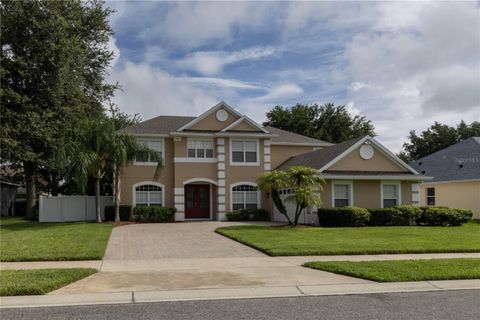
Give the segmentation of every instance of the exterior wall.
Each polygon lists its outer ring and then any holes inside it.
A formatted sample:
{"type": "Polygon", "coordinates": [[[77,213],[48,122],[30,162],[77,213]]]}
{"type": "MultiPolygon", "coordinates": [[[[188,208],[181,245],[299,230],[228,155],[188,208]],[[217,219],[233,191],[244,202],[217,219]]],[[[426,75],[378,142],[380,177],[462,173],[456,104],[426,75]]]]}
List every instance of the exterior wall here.
{"type": "MultiPolygon", "coordinates": [[[[133,185],[140,182],[147,181],[153,181],[153,178],[155,171],[155,165],[137,165],[129,164],[122,174],[121,181],[121,204],[131,205],[132,203],[133,185]]],[[[165,138],[164,141],[165,148],[164,161],[165,164],[159,177],[158,180],[154,181],[164,185],[164,202],[166,206],[173,206],[173,195],[174,167],[173,160],[174,154],[173,139],[169,138],[165,138]]]]}
{"type": "Polygon", "coordinates": [[[309,152],[314,151],[314,147],[308,146],[295,146],[275,145],[271,145],[271,166],[273,170],[290,158],[301,154],[309,152]]]}
{"type": "Polygon", "coordinates": [[[384,155],[378,149],[374,147],[375,151],[374,155],[371,159],[367,160],[361,158],[359,151],[360,147],[355,150],[339,161],[327,169],[333,171],[383,171],[406,172],[407,170],[399,166],[394,162],[388,158],[384,155]]]}
{"type": "Polygon", "coordinates": [[[225,121],[221,122],[217,120],[216,116],[216,112],[214,112],[209,115],[205,118],[200,121],[189,128],[188,129],[188,130],[192,130],[215,131],[219,131],[237,120],[239,117],[226,109],[222,109],[225,110],[228,114],[228,119],[225,121]]]}
{"type": "Polygon", "coordinates": [[[426,183],[420,185],[420,192],[419,201],[422,206],[426,205],[426,188],[433,187],[435,188],[435,204],[438,206],[445,206],[457,208],[471,209],[474,213],[474,218],[480,219],[480,181],[472,181],[470,182],[461,182],[439,183],[426,183]]]}

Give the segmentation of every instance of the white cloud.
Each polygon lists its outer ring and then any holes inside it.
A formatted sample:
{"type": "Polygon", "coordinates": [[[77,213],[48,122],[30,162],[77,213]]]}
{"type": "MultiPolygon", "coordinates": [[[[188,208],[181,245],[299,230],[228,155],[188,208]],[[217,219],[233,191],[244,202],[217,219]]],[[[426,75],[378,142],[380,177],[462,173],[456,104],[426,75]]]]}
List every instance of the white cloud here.
{"type": "Polygon", "coordinates": [[[184,80],[192,84],[197,85],[208,87],[229,88],[241,89],[256,90],[267,90],[258,84],[232,79],[228,79],[208,77],[185,77],[184,80]]]}
{"type": "Polygon", "coordinates": [[[194,115],[198,114],[212,106],[219,101],[213,97],[193,86],[183,79],[175,77],[165,71],[151,67],[145,64],[136,64],[128,61],[124,66],[115,70],[109,78],[113,81],[118,81],[122,86],[123,90],[116,93],[114,101],[120,107],[122,111],[133,114],[138,113],[145,119],[161,115],[194,115]]]}
{"type": "Polygon", "coordinates": [[[214,51],[206,51],[196,52],[176,62],[176,63],[180,68],[193,70],[201,74],[208,75],[214,75],[220,73],[226,65],[235,63],[246,60],[255,60],[271,56],[275,54],[275,49],[271,47],[255,47],[251,48],[245,49],[236,52],[214,51]]]}
{"type": "Polygon", "coordinates": [[[114,37],[110,37],[108,42],[107,45],[107,49],[112,52],[113,52],[113,58],[110,64],[110,68],[114,68],[118,61],[120,57],[120,50],[117,46],[116,44],[116,40],[114,37]]]}
{"type": "Polygon", "coordinates": [[[302,88],[295,84],[283,84],[272,88],[269,92],[264,95],[251,99],[257,102],[274,103],[278,103],[275,101],[280,101],[283,99],[289,99],[297,97],[304,92],[302,88]]]}

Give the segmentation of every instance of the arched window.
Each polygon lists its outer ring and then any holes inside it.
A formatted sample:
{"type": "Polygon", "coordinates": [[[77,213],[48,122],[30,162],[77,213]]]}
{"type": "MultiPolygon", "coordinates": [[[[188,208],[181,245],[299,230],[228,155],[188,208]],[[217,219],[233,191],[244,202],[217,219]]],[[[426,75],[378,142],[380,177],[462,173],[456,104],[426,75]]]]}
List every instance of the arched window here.
{"type": "Polygon", "coordinates": [[[259,203],[257,187],[250,185],[239,185],[232,187],[232,210],[245,209],[257,209],[259,203]]]}
{"type": "Polygon", "coordinates": [[[140,206],[163,205],[163,196],[162,187],[157,185],[149,184],[143,184],[135,187],[135,205],[140,206]]]}

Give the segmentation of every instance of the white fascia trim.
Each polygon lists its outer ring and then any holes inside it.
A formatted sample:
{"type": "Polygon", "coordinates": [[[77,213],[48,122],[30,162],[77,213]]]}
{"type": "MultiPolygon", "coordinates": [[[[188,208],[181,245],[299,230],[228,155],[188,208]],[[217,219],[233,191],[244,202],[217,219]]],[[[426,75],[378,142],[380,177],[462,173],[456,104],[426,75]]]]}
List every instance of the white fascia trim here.
{"type": "Polygon", "coordinates": [[[354,200],[353,195],[354,197],[353,190],[353,181],[351,180],[332,180],[331,183],[331,204],[332,208],[335,208],[335,198],[334,189],[335,184],[341,185],[345,185],[345,184],[349,185],[349,201],[348,205],[351,206],[355,205],[354,204],[354,200]]]}
{"type": "MultiPolygon", "coordinates": [[[[465,179],[461,180],[443,181],[424,182],[423,181],[422,185],[427,185],[444,184],[458,183],[469,182],[480,182],[480,179],[465,179]]],[[[429,177],[432,178],[433,180],[433,177],[429,177]]]]}
{"type": "Polygon", "coordinates": [[[175,163],[217,163],[217,158],[200,158],[182,157],[175,157],[173,161],[175,163]]]}
{"type": "Polygon", "coordinates": [[[183,185],[186,185],[191,183],[204,182],[209,183],[214,185],[218,185],[217,181],[211,179],[205,178],[194,178],[187,180],[183,181],[183,185]]]}
{"type": "Polygon", "coordinates": [[[381,181],[381,194],[380,198],[381,204],[380,202],[381,208],[384,208],[383,199],[383,187],[385,184],[388,185],[396,185],[397,187],[397,206],[401,205],[401,198],[402,193],[401,188],[401,182],[399,181],[388,181],[385,180],[381,181]]]}
{"type": "Polygon", "coordinates": [[[288,142],[271,142],[271,145],[275,145],[292,146],[302,146],[321,147],[326,147],[334,145],[335,144],[327,143],[306,143],[298,142],[300,143],[288,142]]]}
{"type": "Polygon", "coordinates": [[[390,175],[385,176],[371,175],[332,175],[320,173],[318,175],[325,179],[348,180],[385,180],[383,179],[391,180],[414,181],[421,181],[431,179],[433,177],[417,176],[390,175]]]}
{"type": "Polygon", "coordinates": [[[230,185],[230,196],[229,200],[230,206],[230,211],[233,211],[233,187],[241,185],[247,185],[257,187],[257,209],[260,209],[261,207],[261,190],[259,190],[256,183],[252,182],[244,181],[240,181],[242,182],[238,182],[231,184],[230,185]]]}
{"type": "Polygon", "coordinates": [[[270,133],[247,116],[245,115],[244,115],[238,119],[220,131],[222,132],[226,132],[231,129],[233,128],[242,122],[245,121],[252,126],[265,133],[270,133]]]}
{"type": "Polygon", "coordinates": [[[171,136],[175,136],[198,137],[208,137],[213,138],[215,134],[211,133],[199,132],[197,133],[193,131],[189,132],[171,132],[170,134],[171,136]]]}
{"type": "Polygon", "coordinates": [[[229,158],[230,166],[259,166],[260,164],[260,154],[259,150],[260,150],[259,146],[260,142],[259,139],[252,139],[244,138],[242,139],[229,139],[229,158]],[[233,162],[232,152],[233,154],[232,146],[232,142],[234,141],[255,141],[256,143],[256,151],[257,155],[255,163],[251,162],[233,162]]]}
{"type": "Polygon", "coordinates": [[[230,132],[219,132],[214,134],[215,137],[246,137],[265,138],[270,138],[277,137],[278,135],[267,133],[257,133],[251,132],[253,133],[245,132],[240,133],[230,132]]]}
{"type": "Polygon", "coordinates": [[[132,207],[135,207],[136,205],[136,187],[143,185],[153,185],[161,187],[162,191],[162,206],[165,206],[165,186],[162,184],[158,182],[150,181],[144,181],[140,182],[133,184],[132,189],[132,207]]]}
{"type": "Polygon", "coordinates": [[[223,101],[222,101],[217,104],[196,118],[190,122],[178,129],[176,130],[178,131],[182,131],[192,126],[205,118],[222,107],[226,109],[239,117],[242,117],[242,114],[240,113],[232,107],[223,101]]]}
{"type": "Polygon", "coordinates": [[[332,160],[321,168],[319,169],[320,173],[327,169],[342,159],[365,142],[365,141],[369,141],[382,151],[385,155],[402,167],[414,174],[419,175],[419,173],[409,166],[372,137],[370,136],[365,136],[332,160]]]}

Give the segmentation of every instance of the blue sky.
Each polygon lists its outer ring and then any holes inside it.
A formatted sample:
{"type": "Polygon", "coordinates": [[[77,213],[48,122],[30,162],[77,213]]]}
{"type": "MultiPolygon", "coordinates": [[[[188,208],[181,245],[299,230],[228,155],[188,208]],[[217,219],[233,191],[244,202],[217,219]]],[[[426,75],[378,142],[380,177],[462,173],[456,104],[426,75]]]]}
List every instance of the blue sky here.
{"type": "Polygon", "coordinates": [[[435,121],[456,125],[462,118],[468,122],[480,119],[480,26],[478,2],[251,2],[202,2],[112,1],[106,3],[117,11],[110,18],[115,33],[109,45],[116,54],[109,80],[119,82],[123,88],[113,99],[123,111],[140,114],[144,120],[160,115],[197,115],[222,100],[260,122],[264,120],[265,112],[276,105],[291,106],[297,103],[326,103],[345,104],[352,113],[364,115],[376,125],[379,140],[397,152],[410,130],[423,130],[435,121]]]}

